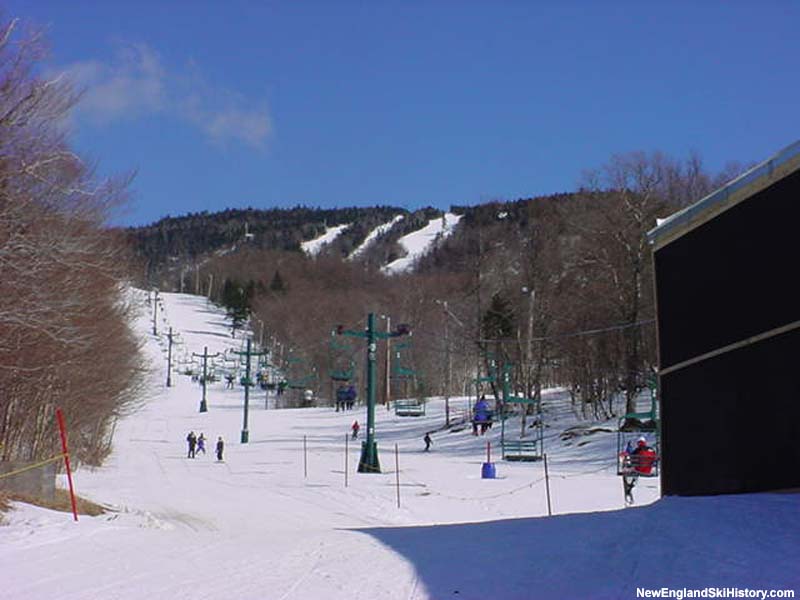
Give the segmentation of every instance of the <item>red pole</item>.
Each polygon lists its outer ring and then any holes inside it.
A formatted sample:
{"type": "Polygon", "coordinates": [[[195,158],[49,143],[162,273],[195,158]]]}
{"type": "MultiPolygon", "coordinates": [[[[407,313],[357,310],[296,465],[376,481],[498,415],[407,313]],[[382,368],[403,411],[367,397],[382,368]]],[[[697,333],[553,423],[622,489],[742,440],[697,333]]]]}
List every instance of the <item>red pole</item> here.
{"type": "Polygon", "coordinates": [[[62,449],[68,479],[71,503],[74,520],[78,521],[77,509],[71,470],[68,450],[66,429],[63,414],[61,409],[56,409],[56,415],[61,439],[62,449]]]}

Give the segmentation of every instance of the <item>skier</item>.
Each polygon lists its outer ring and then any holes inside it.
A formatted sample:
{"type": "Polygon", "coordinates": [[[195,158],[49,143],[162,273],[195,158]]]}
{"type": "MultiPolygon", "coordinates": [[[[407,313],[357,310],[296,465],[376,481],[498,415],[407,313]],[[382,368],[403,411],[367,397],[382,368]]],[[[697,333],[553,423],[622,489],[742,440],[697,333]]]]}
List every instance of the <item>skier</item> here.
{"type": "Polygon", "coordinates": [[[357,439],[360,428],[360,426],[357,420],[355,420],[351,428],[352,430],[352,439],[357,439]]]}
{"type": "Polygon", "coordinates": [[[224,445],[223,438],[219,435],[216,445],[216,453],[217,461],[223,461],[223,455],[224,445]]]}
{"type": "Polygon", "coordinates": [[[423,440],[425,443],[425,449],[424,451],[428,452],[432,443],[432,440],[429,432],[426,432],[425,436],[424,436],[423,440]]]}
{"type": "Polygon", "coordinates": [[[201,432],[197,439],[197,453],[202,452],[205,456],[206,452],[205,443],[206,439],[203,433],[201,432]]]}
{"type": "Polygon", "coordinates": [[[194,432],[191,430],[187,436],[186,440],[188,444],[188,458],[195,458],[197,438],[194,432]]]}
{"type": "Polygon", "coordinates": [[[347,410],[352,410],[357,396],[357,393],[354,386],[350,385],[347,389],[346,396],[346,406],[347,410]]]}
{"type": "Polygon", "coordinates": [[[637,441],[637,446],[631,454],[631,463],[637,473],[644,475],[650,475],[656,460],[656,454],[654,450],[648,446],[646,438],[642,436],[637,441]]]}
{"type": "Polygon", "coordinates": [[[480,399],[475,405],[473,409],[473,435],[478,435],[478,426],[480,426],[480,433],[482,436],[486,432],[490,425],[489,416],[489,407],[484,395],[481,395],[480,399]]]}
{"type": "Polygon", "coordinates": [[[336,392],[336,400],[335,404],[336,408],[336,412],[343,411],[345,410],[347,398],[347,388],[344,386],[340,386],[336,392]]]}
{"type": "Polygon", "coordinates": [[[635,448],[631,449],[630,441],[621,456],[623,463],[623,485],[626,505],[630,505],[634,503],[633,491],[640,476],[650,476],[654,465],[657,459],[657,455],[653,449],[647,445],[647,441],[645,436],[639,437],[635,448]]]}

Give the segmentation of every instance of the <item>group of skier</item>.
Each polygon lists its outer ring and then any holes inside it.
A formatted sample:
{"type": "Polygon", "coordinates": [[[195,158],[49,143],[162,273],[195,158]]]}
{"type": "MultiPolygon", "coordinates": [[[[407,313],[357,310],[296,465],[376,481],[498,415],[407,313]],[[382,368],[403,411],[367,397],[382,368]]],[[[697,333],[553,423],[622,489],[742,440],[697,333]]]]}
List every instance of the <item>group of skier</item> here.
{"type": "MultiPolygon", "coordinates": [[[[195,458],[198,453],[206,454],[206,438],[202,432],[197,436],[194,431],[190,431],[187,436],[186,439],[188,446],[188,451],[187,458],[195,458]]],[[[215,448],[216,456],[218,461],[223,461],[224,443],[223,438],[219,435],[215,448]]]]}
{"type": "Polygon", "coordinates": [[[336,400],[335,404],[336,412],[353,409],[357,395],[355,388],[352,384],[347,386],[340,386],[336,392],[336,400]]]}

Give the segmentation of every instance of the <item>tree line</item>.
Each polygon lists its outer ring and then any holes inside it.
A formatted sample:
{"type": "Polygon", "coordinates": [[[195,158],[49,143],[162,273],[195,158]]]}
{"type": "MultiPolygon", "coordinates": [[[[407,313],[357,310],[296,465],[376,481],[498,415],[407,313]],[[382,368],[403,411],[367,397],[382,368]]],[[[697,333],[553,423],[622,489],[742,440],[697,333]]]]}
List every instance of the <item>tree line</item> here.
{"type": "MultiPolygon", "coordinates": [[[[333,256],[308,257],[295,253],[252,249],[213,260],[205,267],[219,282],[229,278],[252,291],[247,307],[256,336],[272,349],[277,363],[290,354],[296,363],[311,365],[319,393],[331,394],[328,374],[337,358],[331,350],[330,333],[337,324],[362,328],[368,311],[411,324],[414,332],[404,361],[420,373],[419,383],[429,395],[475,393],[474,380],[507,365],[518,393],[537,398],[544,386],[559,385],[570,390],[576,411],[585,417],[604,418],[634,409],[634,400],[654,373],[656,358],[652,263],[645,235],[662,218],[703,197],[742,171],[742,166],[733,163],[717,174],[708,173],[697,154],[677,159],[658,152],[636,152],[612,157],[607,163],[586,173],[578,192],[455,208],[464,216],[455,234],[436,245],[411,273],[385,277],[373,261],[347,262],[333,256]]],[[[484,392],[499,394],[498,388],[484,383],[484,392]]],[[[360,348],[354,356],[360,368],[364,361],[360,348]]]]}
{"type": "Polygon", "coordinates": [[[98,464],[108,451],[115,420],[133,406],[139,370],[138,344],[128,327],[130,311],[123,289],[128,262],[128,247],[104,225],[111,210],[125,199],[127,177],[98,181],[91,168],[67,145],[62,122],[78,96],[68,82],[59,78],[48,80],[37,75],[37,66],[44,53],[40,34],[24,31],[17,20],[0,23],[0,460],[29,460],[45,458],[60,452],[60,443],[53,413],[58,406],[64,412],[70,431],[71,452],[76,460],[98,464]]]}
{"type": "Polygon", "coordinates": [[[151,225],[127,228],[124,232],[132,247],[140,265],[137,280],[140,284],[168,288],[176,287],[183,271],[189,272],[206,261],[206,257],[218,251],[225,251],[250,246],[265,250],[277,250],[299,252],[302,243],[323,235],[327,227],[344,224],[353,224],[326,249],[326,253],[346,257],[359,246],[374,228],[400,213],[416,219],[419,212],[411,213],[401,208],[385,206],[324,209],[299,206],[293,208],[278,208],[266,210],[246,209],[230,209],[215,213],[201,212],[179,217],[166,217],[151,225]]]}

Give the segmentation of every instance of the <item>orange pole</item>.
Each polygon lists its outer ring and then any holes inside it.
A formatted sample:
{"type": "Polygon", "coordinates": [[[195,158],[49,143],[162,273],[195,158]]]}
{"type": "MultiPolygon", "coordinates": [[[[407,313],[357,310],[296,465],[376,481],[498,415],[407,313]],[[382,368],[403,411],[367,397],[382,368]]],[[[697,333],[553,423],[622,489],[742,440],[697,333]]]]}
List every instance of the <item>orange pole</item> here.
{"type": "Polygon", "coordinates": [[[68,449],[66,428],[64,418],[61,409],[56,409],[56,414],[61,440],[62,448],[69,486],[71,504],[74,520],[78,521],[77,509],[71,470],[68,449]]]}

